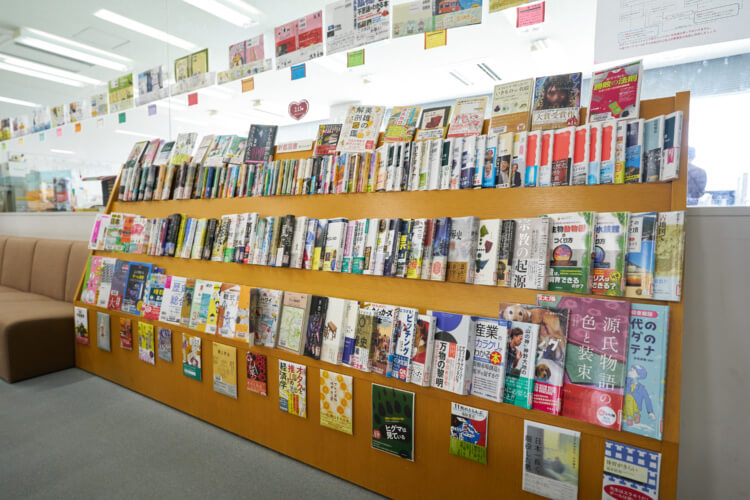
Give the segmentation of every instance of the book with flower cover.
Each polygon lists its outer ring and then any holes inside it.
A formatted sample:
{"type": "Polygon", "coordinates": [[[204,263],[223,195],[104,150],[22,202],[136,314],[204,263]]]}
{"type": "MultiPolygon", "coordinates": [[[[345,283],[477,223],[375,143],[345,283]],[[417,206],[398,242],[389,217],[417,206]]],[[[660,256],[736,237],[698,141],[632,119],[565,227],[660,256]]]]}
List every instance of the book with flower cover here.
{"type": "Polygon", "coordinates": [[[623,296],[625,292],[625,259],[627,248],[630,212],[604,212],[596,214],[595,237],[595,242],[593,260],[593,266],[592,293],[598,295],[623,296]]]}
{"type": "Polygon", "coordinates": [[[475,322],[473,317],[465,315],[433,311],[428,311],[429,314],[436,318],[435,345],[433,359],[433,370],[431,384],[434,387],[461,395],[467,395],[471,389],[473,361],[476,344],[476,335],[475,322]]]}
{"type": "Polygon", "coordinates": [[[591,291],[592,271],[592,254],[594,250],[594,232],[596,212],[571,212],[544,216],[550,219],[550,265],[548,283],[548,290],[582,293],[587,294],[591,291]]]}
{"type": "Polygon", "coordinates": [[[562,415],[616,430],[621,429],[626,371],[629,322],[631,310],[630,302],[618,300],[538,294],[537,305],[569,310],[569,326],[564,378],[562,415]]]}
{"type": "Polygon", "coordinates": [[[654,273],[658,212],[645,212],[631,215],[629,223],[627,249],[625,260],[625,296],[635,298],[652,298],[654,291],[654,273]]]}
{"type": "Polygon", "coordinates": [[[508,320],[476,317],[475,321],[476,341],[472,379],[471,394],[496,402],[502,402],[505,379],[506,363],[507,337],[510,325],[508,320]]]}
{"type": "Polygon", "coordinates": [[[247,364],[247,390],[259,394],[263,396],[267,396],[267,357],[263,354],[248,351],[246,356],[247,364]]]}
{"type": "Polygon", "coordinates": [[[279,359],[278,374],[279,372],[279,407],[281,411],[303,418],[307,417],[306,404],[306,366],[299,364],[279,359]]]}

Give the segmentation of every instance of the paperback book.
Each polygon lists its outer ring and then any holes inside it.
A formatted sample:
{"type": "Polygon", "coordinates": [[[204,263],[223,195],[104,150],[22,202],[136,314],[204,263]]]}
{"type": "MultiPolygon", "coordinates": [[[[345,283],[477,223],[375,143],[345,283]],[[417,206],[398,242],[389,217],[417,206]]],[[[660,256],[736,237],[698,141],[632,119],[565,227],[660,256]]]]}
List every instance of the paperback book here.
{"type": "Polygon", "coordinates": [[[306,408],[306,366],[279,359],[279,407],[281,411],[303,418],[307,417],[306,408]]]}
{"type": "Polygon", "coordinates": [[[415,400],[414,393],[372,383],[371,387],[372,415],[372,448],[409,460],[414,461],[414,406],[415,400]]]}
{"type": "Polygon", "coordinates": [[[107,313],[97,312],[97,347],[105,351],[111,351],[110,322],[110,317],[107,313]]]}
{"type": "Polygon", "coordinates": [[[289,350],[297,354],[301,354],[305,345],[305,337],[302,333],[306,334],[308,316],[310,309],[310,295],[301,293],[289,292],[285,292],[283,299],[283,306],[281,310],[281,315],[277,345],[279,348],[289,350]]]}
{"type": "Polygon", "coordinates": [[[451,407],[450,450],[451,454],[481,463],[486,464],[487,458],[488,411],[452,402],[451,407]]]}
{"type": "Polygon", "coordinates": [[[170,329],[164,328],[158,328],[158,357],[163,360],[170,363],[173,361],[172,340],[172,333],[170,329]]]}
{"type": "Polygon", "coordinates": [[[642,500],[659,500],[659,483],[661,459],[661,454],[629,445],[607,440],[605,444],[605,452],[603,474],[602,500],[625,500],[635,498],[642,500]]]}
{"type": "Polygon", "coordinates": [[[417,385],[425,387],[430,385],[431,378],[435,339],[435,325],[436,321],[434,317],[429,315],[419,315],[417,319],[416,329],[412,349],[412,356],[410,366],[409,381],[417,385]]]}
{"type": "Polygon", "coordinates": [[[351,435],[353,434],[353,380],[351,376],[336,373],[325,370],[320,370],[320,425],[331,429],[351,435]]]}
{"type": "Polygon", "coordinates": [[[77,344],[85,345],[89,345],[88,309],[76,306],[74,309],[75,340],[77,344]]]}
{"type": "Polygon", "coordinates": [[[596,214],[595,241],[593,263],[592,293],[599,295],[616,296],[623,296],[625,292],[625,258],[627,250],[628,232],[630,217],[630,212],[605,212],[596,214]]]}
{"type": "Polygon", "coordinates": [[[120,327],[119,331],[120,341],[120,348],[126,350],[132,350],[133,346],[132,335],[132,321],[129,319],[120,317],[120,327]]]}
{"type": "Polygon", "coordinates": [[[314,359],[320,359],[322,347],[326,315],[329,301],[329,297],[313,295],[310,301],[309,318],[306,325],[306,334],[304,344],[304,355],[311,357],[314,359]]]}
{"type": "Polygon", "coordinates": [[[259,394],[263,396],[267,396],[267,357],[263,354],[248,351],[246,356],[247,362],[247,390],[259,394]]]}
{"type": "Polygon", "coordinates": [[[677,301],[681,300],[684,253],[685,233],[685,211],[659,212],[656,229],[656,241],[654,275],[654,300],[677,301]]]}
{"type": "Polygon", "coordinates": [[[213,350],[212,354],[213,364],[213,387],[214,391],[232,398],[237,399],[237,357],[236,348],[216,342],[212,342],[213,350]]]}
{"type": "Polygon", "coordinates": [[[465,315],[432,311],[427,312],[436,319],[436,327],[431,386],[461,395],[469,394],[471,386],[474,353],[476,345],[476,332],[475,321],[473,317],[465,315]]]}
{"type": "Polygon", "coordinates": [[[515,220],[515,233],[511,271],[511,286],[515,288],[524,288],[542,290],[547,289],[547,269],[549,261],[549,249],[548,245],[551,221],[549,218],[526,218],[515,220]]]}
{"type": "Polygon", "coordinates": [[[512,320],[508,334],[506,372],[503,396],[503,402],[528,409],[532,408],[534,384],[534,376],[539,330],[540,325],[516,320],[512,320]]]}
{"type": "Polygon", "coordinates": [[[187,334],[183,332],[182,337],[182,353],[183,375],[198,381],[201,381],[201,337],[187,334]]]}
{"type": "Polygon", "coordinates": [[[642,79],[642,61],[636,61],[594,73],[592,79],[592,93],[589,111],[590,122],[596,122],[614,119],[630,119],[639,117],[640,103],[640,94],[642,79]]]}
{"type": "Polygon", "coordinates": [[[154,326],[150,324],[142,322],[138,322],[138,334],[139,356],[140,360],[150,364],[155,364],[155,349],[154,326]]]}
{"type": "Polygon", "coordinates": [[[658,212],[646,212],[644,213],[632,214],[629,222],[628,233],[627,251],[625,261],[625,296],[635,298],[652,298],[654,291],[654,274],[658,212]]]}
{"type": "Polygon", "coordinates": [[[580,432],[524,420],[524,469],[522,485],[523,490],[548,498],[562,500],[576,500],[578,496],[578,491],[580,460],[580,432]]]}
{"type": "Polygon", "coordinates": [[[471,394],[496,402],[502,402],[505,379],[508,332],[510,328],[510,322],[503,319],[498,320],[487,318],[476,317],[475,321],[476,339],[471,390],[471,394]]]}
{"type": "Polygon", "coordinates": [[[595,212],[573,212],[546,216],[550,219],[551,230],[550,253],[550,266],[548,282],[548,290],[553,291],[560,291],[582,293],[586,294],[590,292],[592,276],[592,258],[594,238],[595,212]]]}

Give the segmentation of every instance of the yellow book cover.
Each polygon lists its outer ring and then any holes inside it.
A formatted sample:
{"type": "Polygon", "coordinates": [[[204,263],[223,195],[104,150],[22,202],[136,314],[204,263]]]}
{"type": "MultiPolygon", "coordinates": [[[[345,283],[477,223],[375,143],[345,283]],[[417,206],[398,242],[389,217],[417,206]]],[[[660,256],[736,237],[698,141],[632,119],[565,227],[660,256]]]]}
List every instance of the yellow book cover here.
{"type": "Polygon", "coordinates": [[[209,72],[208,71],[208,49],[204,49],[194,53],[189,56],[190,61],[189,64],[189,76],[193,77],[192,76],[209,72]]]}
{"type": "Polygon", "coordinates": [[[139,359],[153,365],[155,362],[154,333],[154,329],[153,325],[142,322],[139,322],[138,326],[139,354],[139,359]]]}
{"type": "Polygon", "coordinates": [[[201,304],[201,320],[199,323],[199,327],[204,326],[204,332],[211,334],[215,334],[217,330],[218,316],[218,309],[220,297],[221,282],[213,282],[211,287],[206,290],[204,288],[204,297],[201,304]],[[202,322],[203,302],[208,294],[208,302],[207,313],[205,323],[202,322]]]}
{"type": "Polygon", "coordinates": [[[236,348],[215,342],[213,342],[213,383],[214,391],[236,399],[237,397],[237,359],[236,348]]]}
{"type": "Polygon", "coordinates": [[[306,409],[306,366],[282,360],[279,360],[279,405],[281,411],[304,418],[307,416],[306,409]]]}
{"type": "Polygon", "coordinates": [[[409,142],[413,140],[416,129],[418,119],[422,108],[419,106],[395,106],[392,110],[386,126],[383,142],[409,142]]]}
{"type": "Polygon", "coordinates": [[[324,370],[320,370],[320,425],[338,431],[353,435],[353,420],[352,416],[353,398],[353,392],[352,377],[324,370]]]}

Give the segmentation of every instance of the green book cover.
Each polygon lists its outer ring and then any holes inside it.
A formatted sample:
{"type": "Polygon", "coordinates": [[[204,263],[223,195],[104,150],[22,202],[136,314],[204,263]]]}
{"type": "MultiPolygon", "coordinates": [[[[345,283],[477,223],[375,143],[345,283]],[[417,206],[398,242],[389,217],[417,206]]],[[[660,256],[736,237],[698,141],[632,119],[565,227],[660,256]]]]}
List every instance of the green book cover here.
{"type": "Polygon", "coordinates": [[[403,458],[414,461],[414,393],[372,383],[372,431],[371,436],[373,448],[403,458]]]}
{"type": "Polygon", "coordinates": [[[605,213],[598,213],[596,217],[595,234],[595,243],[593,259],[592,293],[600,295],[613,296],[623,296],[625,285],[625,257],[627,252],[628,232],[630,217],[630,212],[609,212],[605,213]]]}
{"type": "Polygon", "coordinates": [[[454,455],[469,459],[483,464],[487,464],[487,445],[488,411],[463,405],[453,402],[451,410],[450,445],[450,453],[454,455]]]}
{"type": "Polygon", "coordinates": [[[513,321],[508,334],[508,342],[506,358],[506,375],[503,396],[503,402],[531,410],[534,383],[537,343],[539,328],[538,324],[513,321]]]}
{"type": "Polygon", "coordinates": [[[573,212],[559,214],[545,215],[551,220],[550,241],[550,264],[548,278],[548,290],[588,294],[591,290],[592,273],[591,275],[594,232],[595,212],[573,212]]]}
{"type": "Polygon", "coordinates": [[[185,333],[183,333],[182,345],[183,363],[183,374],[188,377],[201,382],[201,338],[197,336],[193,336],[185,333]]]}

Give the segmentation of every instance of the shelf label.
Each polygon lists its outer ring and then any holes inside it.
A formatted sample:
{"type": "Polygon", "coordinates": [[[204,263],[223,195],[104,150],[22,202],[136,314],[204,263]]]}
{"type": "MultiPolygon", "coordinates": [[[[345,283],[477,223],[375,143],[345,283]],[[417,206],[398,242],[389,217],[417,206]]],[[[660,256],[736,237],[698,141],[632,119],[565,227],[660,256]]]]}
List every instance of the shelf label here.
{"type": "Polygon", "coordinates": [[[347,52],[347,67],[350,68],[363,65],[365,64],[365,48],[355,51],[347,52]]]}
{"type": "Polygon", "coordinates": [[[254,77],[250,77],[250,78],[243,79],[241,82],[242,89],[242,93],[243,93],[254,90],[254,77]]]}
{"type": "Polygon", "coordinates": [[[291,79],[292,81],[304,78],[306,77],[306,67],[304,63],[291,67],[291,79]]]}
{"type": "Polygon", "coordinates": [[[443,29],[444,30],[425,32],[424,35],[424,48],[425,50],[443,46],[447,45],[447,30],[443,29]]]}

